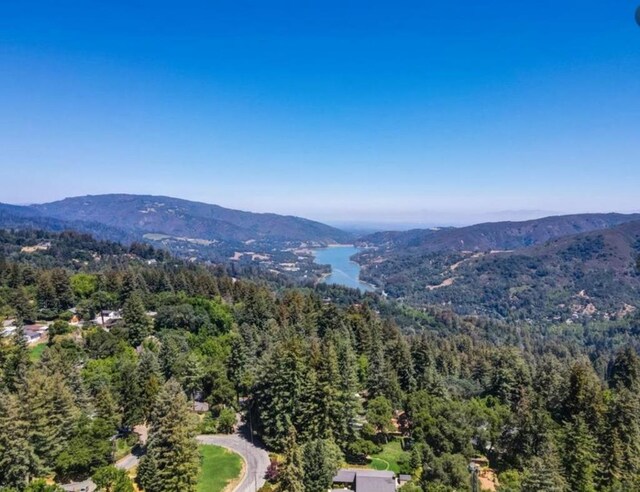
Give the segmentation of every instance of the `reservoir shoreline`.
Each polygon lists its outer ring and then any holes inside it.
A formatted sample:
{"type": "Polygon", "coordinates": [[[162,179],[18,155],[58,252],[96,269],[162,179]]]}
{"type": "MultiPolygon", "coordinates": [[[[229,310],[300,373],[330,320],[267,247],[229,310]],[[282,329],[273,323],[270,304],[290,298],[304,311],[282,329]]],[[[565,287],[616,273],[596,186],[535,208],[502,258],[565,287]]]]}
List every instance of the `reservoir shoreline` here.
{"type": "Polygon", "coordinates": [[[351,288],[356,288],[366,292],[375,290],[374,286],[363,281],[359,278],[361,266],[350,258],[362,250],[358,248],[353,245],[335,244],[322,248],[312,249],[315,264],[330,265],[331,269],[331,273],[323,274],[318,283],[323,283],[341,285],[351,288]]]}

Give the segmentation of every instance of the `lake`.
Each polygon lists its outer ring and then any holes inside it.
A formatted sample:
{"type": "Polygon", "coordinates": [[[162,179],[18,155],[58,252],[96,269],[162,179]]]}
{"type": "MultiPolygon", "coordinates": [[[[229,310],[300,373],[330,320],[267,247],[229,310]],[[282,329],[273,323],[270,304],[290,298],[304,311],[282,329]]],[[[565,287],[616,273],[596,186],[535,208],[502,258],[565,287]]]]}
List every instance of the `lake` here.
{"type": "Polygon", "coordinates": [[[359,280],[360,270],[360,266],[356,263],[350,260],[350,257],[362,250],[351,245],[348,246],[337,246],[314,250],[315,263],[324,265],[327,264],[331,265],[331,274],[323,280],[325,283],[343,285],[352,288],[357,288],[363,291],[374,291],[373,287],[359,280]]]}

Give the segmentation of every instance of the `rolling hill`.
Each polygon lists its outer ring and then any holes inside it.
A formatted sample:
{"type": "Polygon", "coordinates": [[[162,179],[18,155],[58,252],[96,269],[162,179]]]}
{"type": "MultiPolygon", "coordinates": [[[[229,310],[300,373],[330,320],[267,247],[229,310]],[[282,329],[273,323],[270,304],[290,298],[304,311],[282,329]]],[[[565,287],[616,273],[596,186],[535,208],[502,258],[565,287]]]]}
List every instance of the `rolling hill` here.
{"type": "Polygon", "coordinates": [[[380,232],[363,237],[360,241],[363,245],[370,245],[389,252],[400,251],[404,253],[455,251],[513,250],[543,243],[556,238],[589,231],[603,229],[640,219],[640,214],[625,214],[610,213],[606,214],[580,214],[548,217],[518,222],[507,221],[503,222],[485,223],[459,228],[429,229],[417,229],[401,232],[380,232]]]}
{"type": "Polygon", "coordinates": [[[348,233],[321,223],[293,216],[285,216],[268,213],[254,213],[229,209],[214,205],[168,197],[160,196],[115,194],[67,198],[63,200],[29,207],[45,216],[68,221],[95,222],[141,235],[149,233],[214,241],[247,241],[251,240],[288,241],[312,241],[326,244],[348,242],[354,238],[348,233]]]}
{"type": "Polygon", "coordinates": [[[362,279],[379,285],[391,297],[402,299],[414,305],[445,304],[464,314],[477,314],[503,318],[554,321],[574,321],[584,318],[610,318],[623,315],[640,307],[640,275],[638,269],[638,258],[640,254],[640,220],[630,221],[634,215],[605,214],[542,219],[523,223],[484,224],[458,230],[434,231],[417,235],[412,231],[414,243],[400,241],[396,234],[392,241],[385,239],[381,246],[364,252],[357,259],[363,266],[362,279]],[[593,228],[603,226],[597,229],[549,238],[574,229],[593,228]]]}
{"type": "Polygon", "coordinates": [[[253,213],[229,209],[214,205],[160,196],[113,194],[70,198],[50,203],[26,206],[0,204],[0,228],[35,229],[54,231],[74,230],[91,234],[99,239],[128,243],[143,241],[167,250],[180,257],[222,263],[230,262],[245,270],[267,271],[304,282],[314,281],[324,273],[325,267],[313,263],[313,257],[306,248],[354,242],[351,234],[321,223],[297,217],[265,213],[253,213]]]}

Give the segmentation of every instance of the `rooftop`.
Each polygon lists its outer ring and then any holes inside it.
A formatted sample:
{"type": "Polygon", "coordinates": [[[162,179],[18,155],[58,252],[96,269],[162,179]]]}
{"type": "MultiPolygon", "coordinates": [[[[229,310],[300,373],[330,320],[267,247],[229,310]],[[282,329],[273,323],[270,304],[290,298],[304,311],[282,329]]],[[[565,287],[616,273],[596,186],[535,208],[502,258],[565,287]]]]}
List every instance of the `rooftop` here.
{"type": "Polygon", "coordinates": [[[353,485],[356,492],[396,492],[396,483],[395,474],[390,471],[382,471],[362,469],[340,469],[333,479],[333,483],[344,484],[348,483],[353,485]]]}

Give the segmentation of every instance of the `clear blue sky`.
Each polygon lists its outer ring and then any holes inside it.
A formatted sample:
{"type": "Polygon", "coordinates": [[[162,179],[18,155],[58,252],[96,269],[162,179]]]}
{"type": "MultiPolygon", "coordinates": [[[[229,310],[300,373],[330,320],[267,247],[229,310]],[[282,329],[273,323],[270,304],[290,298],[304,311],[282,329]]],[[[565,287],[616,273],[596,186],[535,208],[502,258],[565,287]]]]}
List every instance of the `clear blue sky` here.
{"type": "Polygon", "coordinates": [[[344,220],[451,222],[513,214],[640,209],[640,28],[633,19],[639,0],[551,1],[310,1],[147,2],[140,0],[97,2],[3,0],[0,11],[0,201],[16,203],[38,202],[74,195],[114,192],[163,194],[251,210],[290,213],[331,221],[344,220]]]}

